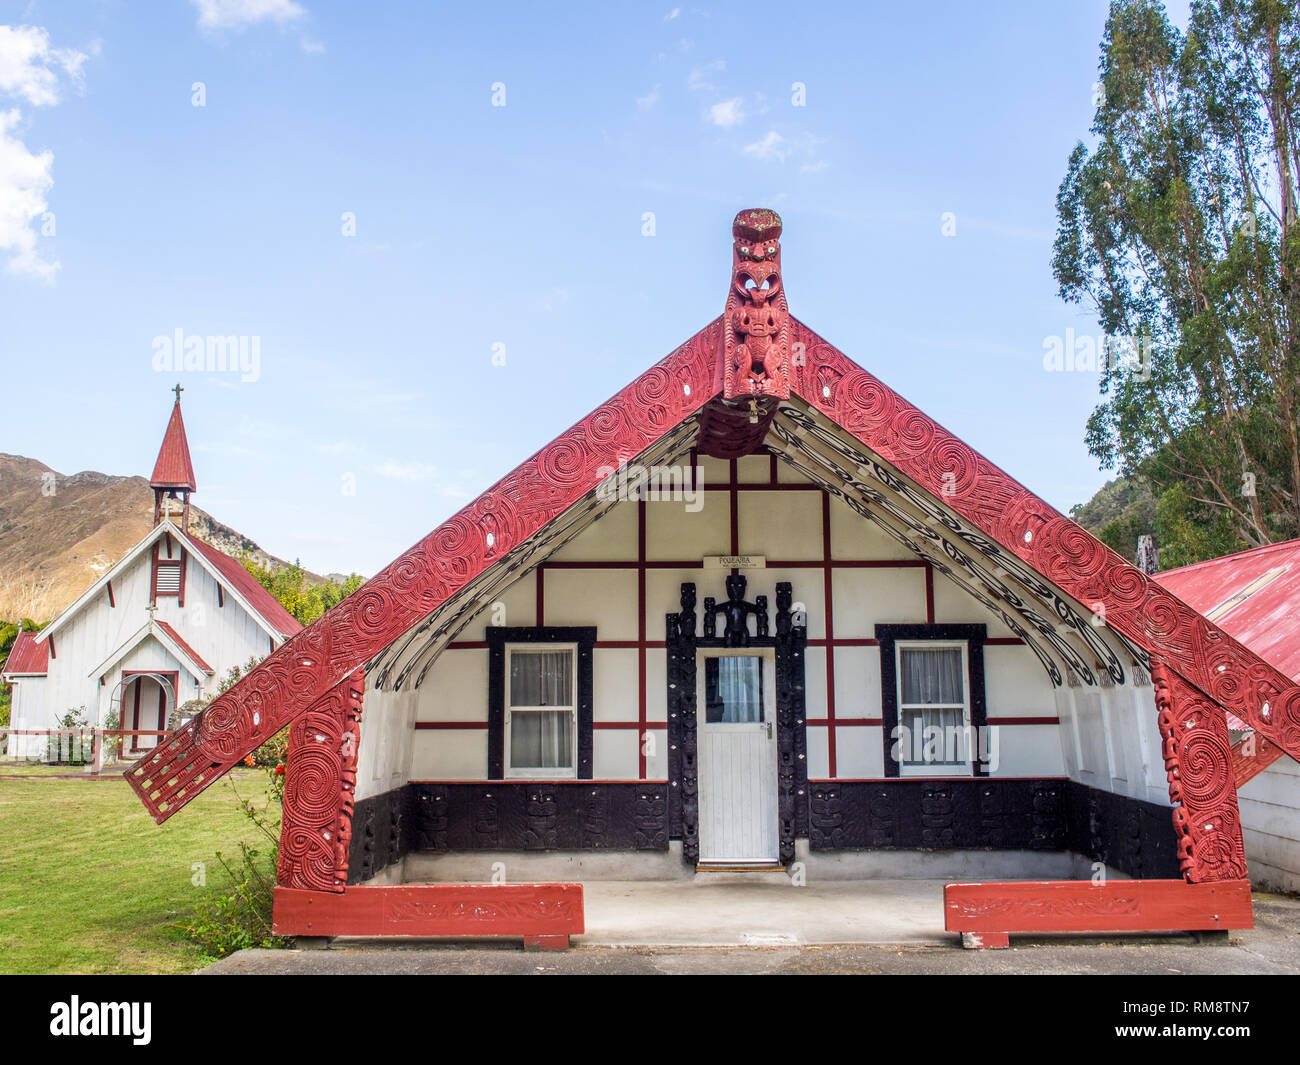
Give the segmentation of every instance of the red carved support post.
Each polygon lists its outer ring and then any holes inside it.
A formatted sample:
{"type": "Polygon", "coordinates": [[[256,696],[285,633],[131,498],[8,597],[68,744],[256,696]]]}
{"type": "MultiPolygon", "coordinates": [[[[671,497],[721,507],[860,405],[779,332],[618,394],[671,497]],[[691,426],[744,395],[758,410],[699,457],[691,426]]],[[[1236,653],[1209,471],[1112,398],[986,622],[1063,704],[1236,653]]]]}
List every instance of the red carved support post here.
{"type": "Polygon", "coordinates": [[[1188,883],[1246,879],[1247,869],[1236,791],[1231,747],[1226,718],[1222,708],[1165,665],[1163,661],[1153,658],[1151,672],[1178,842],[1180,867],[1188,883]]]}
{"type": "Polygon", "coordinates": [[[301,716],[294,720],[290,731],[277,877],[280,887],[318,891],[341,892],[346,888],[365,675],[363,670],[356,670],[301,716]]]}

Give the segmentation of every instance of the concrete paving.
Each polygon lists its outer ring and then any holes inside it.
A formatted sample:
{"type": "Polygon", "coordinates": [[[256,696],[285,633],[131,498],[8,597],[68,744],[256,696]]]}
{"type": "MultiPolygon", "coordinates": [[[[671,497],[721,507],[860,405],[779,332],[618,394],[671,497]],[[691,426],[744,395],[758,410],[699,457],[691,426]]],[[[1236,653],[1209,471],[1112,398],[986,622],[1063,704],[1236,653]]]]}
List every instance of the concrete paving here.
{"type": "Polygon", "coordinates": [[[1257,894],[1254,900],[1256,928],[1232,934],[1230,941],[1200,942],[1190,935],[1096,937],[1012,937],[1012,950],[977,951],[960,949],[959,937],[943,932],[941,910],[931,908],[935,881],[852,884],[858,892],[839,892],[826,884],[815,889],[773,885],[774,892],[749,889],[731,893],[718,884],[588,884],[588,933],[564,953],[525,953],[516,942],[378,944],[361,941],[337,941],[327,950],[244,950],[204,971],[213,974],[854,974],[1300,974],[1300,898],[1257,894]],[[657,915],[691,919],[687,931],[644,933],[653,895],[647,887],[678,891],[680,897],[655,903],[657,915]],[[836,920],[853,921],[827,939],[836,920]],[[800,940],[764,938],[799,934],[800,940]],[[885,942],[868,940],[869,935],[889,937],[885,942]],[[822,917],[822,909],[840,915],[822,917]],[[700,915],[690,916],[692,902],[700,915]]]}

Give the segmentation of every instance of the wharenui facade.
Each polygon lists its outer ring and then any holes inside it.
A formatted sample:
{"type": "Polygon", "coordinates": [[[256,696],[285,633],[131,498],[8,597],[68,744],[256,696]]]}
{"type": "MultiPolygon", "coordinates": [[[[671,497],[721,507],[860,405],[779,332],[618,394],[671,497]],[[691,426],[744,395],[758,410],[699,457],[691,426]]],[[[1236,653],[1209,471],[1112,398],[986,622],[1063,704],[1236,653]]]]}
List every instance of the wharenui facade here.
{"type": "Polygon", "coordinates": [[[736,216],[724,313],[438,528],[252,672],[127,776],[158,821],[170,816],[287,724],[291,730],[275,921],[286,935],[472,933],[482,913],[569,930],[581,887],[517,882],[601,876],[675,878],[786,867],[813,876],[959,877],[946,893],[948,927],[997,946],[1009,931],[1243,927],[1252,921],[1225,709],[1292,753],[1300,752],[1300,688],[1038,498],[789,313],[784,285],[781,221],[773,211],[751,210],[736,216]],[[505,857],[511,886],[449,887],[447,880],[489,880],[491,860],[505,857]]]}
{"type": "Polygon", "coordinates": [[[237,561],[189,533],[189,509],[196,482],[181,412],[178,392],[150,482],[155,497],[153,529],[40,633],[20,633],[1,673],[13,690],[8,755],[15,757],[46,758],[53,747],[46,733],[72,712],[93,729],[111,724],[125,731],[121,752],[130,759],[156,748],[177,707],[213,694],[229,669],[266,656],[302,627],[237,561]]]}

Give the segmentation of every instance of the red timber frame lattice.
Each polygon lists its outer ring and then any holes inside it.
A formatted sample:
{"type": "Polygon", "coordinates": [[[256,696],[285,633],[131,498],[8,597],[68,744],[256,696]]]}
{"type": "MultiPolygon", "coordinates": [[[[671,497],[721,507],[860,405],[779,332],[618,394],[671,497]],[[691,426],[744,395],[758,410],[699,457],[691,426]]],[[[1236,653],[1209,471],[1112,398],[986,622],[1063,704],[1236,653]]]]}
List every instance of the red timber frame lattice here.
{"type": "MultiPolygon", "coordinates": [[[[306,715],[338,714],[338,688],[383,650],[599,486],[604,472],[636,458],[706,406],[709,416],[701,420],[701,451],[741,454],[741,437],[753,441],[789,391],[956,515],[1082,605],[1104,611],[1105,624],[1157,661],[1167,679],[1168,716],[1176,724],[1196,721],[1196,743],[1174,733],[1165,749],[1171,764],[1171,797],[1183,812],[1184,876],[1193,884],[1245,876],[1229,746],[1208,719],[1229,710],[1290,756],[1300,758],[1300,688],[920,411],[792,316],[771,328],[742,306],[731,309],[738,290],[733,283],[726,320],[716,320],[425,538],[307,629],[294,636],[126,775],[157,822],[170,816],[287,724],[306,715]],[[1183,804],[1222,795],[1207,829],[1183,804]]],[[[755,212],[737,218],[735,271],[779,275],[779,227],[755,212]],[[767,260],[742,262],[741,246],[750,231],[762,235],[767,260]]],[[[294,873],[341,890],[347,861],[335,831],[333,864],[317,849],[301,853],[294,873]]],[[[779,300],[767,302],[764,315],[785,315],[783,285],[779,300]]],[[[340,811],[351,798],[341,782],[332,800],[340,811]]],[[[327,796],[313,816],[325,817],[327,796]]],[[[300,803],[296,787],[286,805],[300,803]]]]}

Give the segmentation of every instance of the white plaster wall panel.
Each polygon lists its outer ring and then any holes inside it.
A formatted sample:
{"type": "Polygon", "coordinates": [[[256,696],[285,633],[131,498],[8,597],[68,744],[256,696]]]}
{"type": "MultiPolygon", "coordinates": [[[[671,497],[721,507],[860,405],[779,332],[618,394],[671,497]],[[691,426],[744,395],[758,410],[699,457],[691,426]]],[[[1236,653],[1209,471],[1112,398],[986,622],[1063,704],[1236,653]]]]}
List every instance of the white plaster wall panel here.
{"type": "Polygon", "coordinates": [[[901,559],[915,559],[915,554],[894,540],[874,525],[862,518],[839,498],[832,496],[830,506],[830,522],[832,557],[838,560],[901,559]]]}
{"type": "Polygon", "coordinates": [[[584,561],[636,561],[638,549],[638,504],[634,501],[622,501],[614,506],[567,545],[551,555],[549,561],[567,560],[584,561]]]}
{"type": "Polygon", "coordinates": [[[1053,690],[1060,724],[1058,730],[1067,777],[1074,780],[1081,780],[1083,769],[1080,764],[1081,748],[1078,736],[1077,721],[1075,717],[1071,689],[1060,687],[1053,690]]]}
{"type": "Polygon", "coordinates": [[[805,698],[808,718],[825,718],[827,702],[826,671],[826,647],[806,647],[805,652],[805,698]]]}
{"type": "Polygon", "coordinates": [[[654,780],[668,780],[667,733],[666,729],[647,729],[645,741],[647,745],[646,754],[646,778],[654,780]]]}
{"type": "Polygon", "coordinates": [[[777,466],[777,480],[781,483],[813,483],[810,479],[794,468],[787,463],[778,459],[777,466]]]}
{"type": "Polygon", "coordinates": [[[436,660],[424,682],[415,693],[417,721],[487,721],[488,715],[489,652],[485,649],[471,648],[463,649],[447,648],[436,660]]]}
{"type": "Polygon", "coordinates": [[[647,708],[647,720],[651,722],[667,722],[667,660],[666,650],[662,648],[649,648],[646,652],[647,708]]]}
{"type": "Polygon", "coordinates": [[[989,775],[995,777],[1060,777],[1068,775],[1064,763],[1059,726],[1043,725],[996,725],[997,766],[989,775]]]}
{"type": "Polygon", "coordinates": [[[829,778],[828,733],[828,728],[820,726],[815,727],[811,726],[807,728],[808,780],[823,780],[829,778]]]}
{"type": "Polygon", "coordinates": [[[925,570],[920,567],[894,568],[873,568],[837,568],[833,570],[834,631],[836,638],[874,638],[876,623],[924,623],[926,618],[925,597],[925,570]]]}
{"type": "Polygon", "coordinates": [[[416,709],[420,698],[419,693],[410,690],[397,693],[382,692],[368,686],[364,695],[360,745],[358,753],[357,792],[358,799],[392,790],[407,782],[410,765],[416,709]]]}
{"type": "Polygon", "coordinates": [[[737,479],[740,484],[751,483],[766,483],[770,481],[771,456],[764,454],[744,456],[737,460],[737,479]]]}
{"type": "Polygon", "coordinates": [[[433,729],[413,731],[410,780],[482,780],[486,778],[488,753],[488,733],[486,729],[464,730],[433,729]]]}
{"type": "Polygon", "coordinates": [[[484,628],[490,625],[519,626],[531,626],[536,624],[536,571],[531,570],[494,595],[471,620],[457,639],[464,640],[482,640],[484,628]]]}
{"type": "Polygon", "coordinates": [[[638,635],[637,609],[638,605],[637,574],[632,570],[548,570],[545,579],[544,624],[548,626],[596,626],[598,640],[635,640],[638,635]]]}
{"type": "MultiPolygon", "coordinates": [[[[825,590],[823,574],[820,569],[796,568],[771,568],[762,570],[744,571],[748,579],[747,596],[751,601],[756,594],[768,595],[769,614],[774,619],[776,607],[775,588],[779,582],[790,582],[795,607],[802,603],[807,616],[807,635],[809,639],[822,639],[826,636],[825,615],[825,590]]],[[[718,571],[716,582],[717,592],[708,592],[721,601],[725,600],[725,571],[718,571]]]]}
{"type": "Polygon", "coordinates": [[[640,754],[640,731],[635,729],[595,729],[593,740],[593,775],[595,779],[610,780],[634,780],[638,778],[640,754]]]}
{"type": "Polygon", "coordinates": [[[838,647],[834,649],[835,661],[836,718],[880,718],[882,714],[882,699],[880,653],[879,647],[838,647]]]}
{"type": "Polygon", "coordinates": [[[1247,856],[1251,881],[1265,890],[1300,893],[1300,874],[1297,870],[1297,849],[1294,840],[1257,831],[1248,826],[1243,826],[1243,840],[1247,856]]]}
{"type": "Polygon", "coordinates": [[[695,511],[688,510],[686,503],[663,501],[646,505],[647,559],[654,561],[694,561],[710,555],[730,554],[730,506],[728,492],[705,490],[701,498],[703,504],[695,511]]]}
{"type": "Polygon", "coordinates": [[[1093,786],[1109,789],[1109,772],[1099,692],[1096,688],[1073,688],[1081,750],[1081,767],[1086,782],[1093,786]]]}
{"type": "Polygon", "coordinates": [[[985,645],[984,650],[986,704],[988,716],[1056,717],[1056,707],[1050,678],[1030,649],[1023,645],[985,645]]]}
{"type": "MultiPolygon", "coordinates": [[[[681,584],[689,582],[695,584],[697,589],[697,630],[699,629],[704,597],[715,593],[706,590],[706,573],[711,572],[716,576],[727,571],[705,571],[698,567],[687,569],[649,569],[646,573],[646,625],[647,639],[661,641],[666,637],[665,616],[669,613],[678,613],[681,608],[680,602],[681,584]]],[[[718,588],[724,589],[718,577],[718,588]]]]}
{"type": "Polygon", "coordinates": [[[871,779],[884,777],[883,731],[879,726],[860,727],[836,727],[837,777],[849,779],[871,779]]]}
{"type": "MultiPolygon", "coordinates": [[[[704,484],[714,486],[728,484],[730,477],[730,461],[697,454],[697,466],[704,484]]],[[[683,463],[688,460],[684,456],[683,463]]]]}
{"type": "Polygon", "coordinates": [[[803,560],[820,560],[823,556],[821,493],[809,491],[793,491],[787,492],[741,491],[738,495],[738,539],[740,554],[766,555],[770,559],[803,560]]]}
{"type": "Polygon", "coordinates": [[[593,662],[593,716],[595,721],[637,721],[639,713],[639,679],[638,652],[633,649],[595,648],[593,662]]]}
{"type": "Polygon", "coordinates": [[[935,617],[936,623],[982,623],[986,625],[988,638],[1011,637],[1015,635],[999,617],[941,573],[934,572],[934,597],[935,617]]]}

